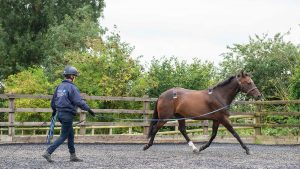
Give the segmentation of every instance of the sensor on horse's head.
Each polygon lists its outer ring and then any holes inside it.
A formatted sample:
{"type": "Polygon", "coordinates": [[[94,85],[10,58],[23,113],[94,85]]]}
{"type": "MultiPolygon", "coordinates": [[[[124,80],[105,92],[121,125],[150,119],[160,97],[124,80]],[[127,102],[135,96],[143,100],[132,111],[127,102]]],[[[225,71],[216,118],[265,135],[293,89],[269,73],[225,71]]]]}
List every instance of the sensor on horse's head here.
{"type": "Polygon", "coordinates": [[[208,93],[210,96],[213,92],[213,89],[209,88],[211,89],[208,89],[208,93]]]}
{"type": "Polygon", "coordinates": [[[173,89],[173,99],[176,99],[177,97],[177,93],[176,89],[173,89]]]}

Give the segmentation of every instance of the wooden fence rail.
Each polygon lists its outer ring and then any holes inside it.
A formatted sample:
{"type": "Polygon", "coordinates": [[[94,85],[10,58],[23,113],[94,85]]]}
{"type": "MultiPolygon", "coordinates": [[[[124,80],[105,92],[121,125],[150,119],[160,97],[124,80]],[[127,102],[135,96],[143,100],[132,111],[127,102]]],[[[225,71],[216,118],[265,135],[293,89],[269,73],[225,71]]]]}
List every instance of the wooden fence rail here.
{"type": "MultiPolygon", "coordinates": [[[[96,114],[103,113],[132,114],[141,116],[143,117],[137,121],[131,121],[105,122],[91,122],[87,120],[85,111],[79,111],[81,123],[73,122],[76,124],[75,129],[76,136],[83,142],[145,142],[149,124],[149,115],[153,112],[150,108],[150,103],[156,101],[158,98],[149,98],[148,96],[140,97],[117,97],[95,96],[90,96],[83,94],[83,98],[87,100],[102,101],[119,101],[140,102],[142,107],[138,110],[128,109],[93,109],[96,114]],[[121,137],[125,133],[117,135],[112,133],[114,128],[128,128],[127,134],[131,136],[124,139],[121,137]],[[95,136],[96,131],[104,128],[109,129],[108,137],[102,135],[95,138],[90,138],[90,136],[95,136]],[[142,128],[142,133],[133,133],[133,127],[138,127],[142,128]],[[115,136],[116,137],[110,140],[111,136],[115,136]]],[[[0,122],[0,143],[23,142],[42,142],[48,129],[50,122],[16,122],[15,117],[16,113],[32,112],[35,113],[48,113],[53,111],[49,108],[28,108],[16,107],[15,99],[44,99],[49,100],[53,97],[50,95],[32,95],[10,94],[0,94],[0,99],[8,101],[8,107],[0,107],[0,113],[8,113],[8,122],[0,122]],[[26,136],[25,131],[32,131],[32,135],[27,140],[23,138],[26,136]],[[38,135],[37,131],[43,131],[43,135],[38,135]]],[[[262,117],[271,115],[290,116],[300,116],[300,112],[263,111],[263,105],[277,105],[296,104],[300,105],[300,100],[288,100],[284,101],[243,101],[235,102],[236,105],[253,105],[257,108],[252,112],[231,112],[232,125],[237,129],[254,129],[253,141],[247,141],[256,143],[258,137],[259,139],[262,134],[262,127],[281,127],[296,128],[300,129],[300,119],[298,124],[266,124],[261,122],[262,117]],[[241,118],[250,119],[250,123],[237,123],[235,119],[239,119],[241,118]]],[[[210,124],[208,121],[202,121],[188,120],[186,125],[189,127],[197,127],[202,129],[187,130],[189,132],[199,132],[207,138],[210,124]]],[[[177,122],[173,121],[168,123],[164,126],[173,126],[176,131],[168,131],[160,132],[161,135],[172,135],[179,134],[177,122]]],[[[166,140],[176,142],[178,138],[173,137],[171,138],[162,138],[161,141],[166,140]]],[[[292,141],[292,143],[300,143],[299,136],[296,136],[296,141],[292,141]]],[[[61,126],[57,122],[56,127],[61,126]]]]}

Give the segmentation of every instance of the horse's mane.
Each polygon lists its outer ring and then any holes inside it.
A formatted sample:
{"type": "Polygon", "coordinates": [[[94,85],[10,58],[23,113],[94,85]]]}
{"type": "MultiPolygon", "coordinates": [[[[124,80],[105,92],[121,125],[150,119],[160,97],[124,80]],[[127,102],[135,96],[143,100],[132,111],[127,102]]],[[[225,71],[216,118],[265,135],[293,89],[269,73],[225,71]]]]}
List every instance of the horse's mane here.
{"type": "Polygon", "coordinates": [[[215,86],[211,89],[214,89],[218,87],[222,87],[230,83],[236,76],[232,76],[230,77],[226,80],[223,81],[219,83],[215,86]]]}

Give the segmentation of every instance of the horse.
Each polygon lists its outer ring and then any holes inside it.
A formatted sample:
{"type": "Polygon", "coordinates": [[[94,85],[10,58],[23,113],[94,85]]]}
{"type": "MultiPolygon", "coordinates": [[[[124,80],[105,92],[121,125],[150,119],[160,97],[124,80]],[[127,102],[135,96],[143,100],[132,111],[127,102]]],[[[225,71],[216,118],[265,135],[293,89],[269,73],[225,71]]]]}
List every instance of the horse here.
{"type": "Polygon", "coordinates": [[[161,94],[156,102],[153,114],[152,121],[151,119],[148,134],[148,139],[150,138],[149,142],[143,148],[144,151],[153,145],[153,142],[156,134],[159,130],[167,121],[174,120],[178,120],[179,126],[178,128],[190,147],[192,147],[194,153],[195,152],[200,152],[208,148],[216,136],[220,123],[235,137],[246,152],[247,155],[251,154],[248,148],[243,142],[230,123],[229,118],[230,115],[228,110],[236,95],[241,92],[251,96],[256,100],[261,100],[262,95],[254,83],[249,74],[245,73],[242,71],[234,76],[229,77],[228,79],[207,90],[192,90],[181,88],[173,88],[166,91],[161,94]],[[211,137],[208,142],[201,147],[198,151],[197,149],[186,133],[185,122],[186,119],[203,120],[211,120],[213,121],[211,137]]]}

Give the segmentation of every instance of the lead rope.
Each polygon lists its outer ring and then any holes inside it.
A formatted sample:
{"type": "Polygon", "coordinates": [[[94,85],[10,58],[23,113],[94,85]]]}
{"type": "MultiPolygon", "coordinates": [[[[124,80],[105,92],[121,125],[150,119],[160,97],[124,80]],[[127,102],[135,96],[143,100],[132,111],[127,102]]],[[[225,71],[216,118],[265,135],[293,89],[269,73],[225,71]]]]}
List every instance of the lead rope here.
{"type": "MultiPolygon", "coordinates": [[[[226,105],[222,107],[213,111],[209,112],[208,113],[197,116],[182,118],[171,118],[167,119],[169,118],[161,119],[147,119],[146,121],[150,121],[148,122],[157,121],[171,121],[182,120],[195,119],[201,117],[206,117],[204,116],[210,115],[227,108],[231,106],[230,105],[226,105]]],[[[113,120],[128,121],[144,121],[146,120],[142,119],[132,119],[116,118],[111,117],[109,118],[113,120]]],[[[106,116],[104,116],[101,114],[99,115],[95,115],[95,117],[102,117],[106,118],[106,116]]],[[[81,123],[85,121],[86,120],[83,120],[79,122],[77,123],[81,123]]]]}

